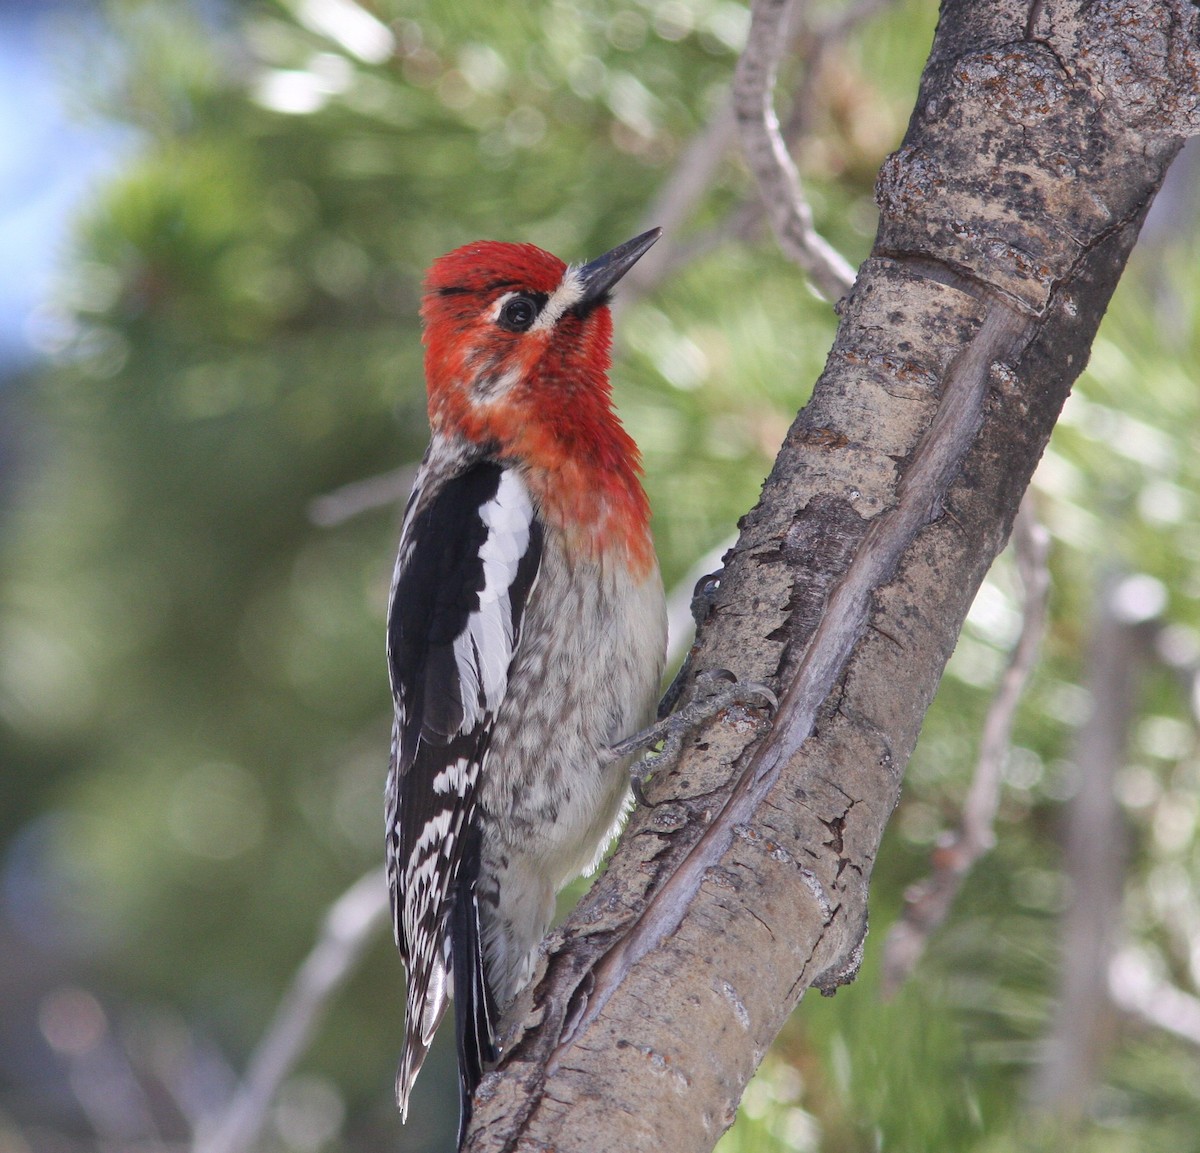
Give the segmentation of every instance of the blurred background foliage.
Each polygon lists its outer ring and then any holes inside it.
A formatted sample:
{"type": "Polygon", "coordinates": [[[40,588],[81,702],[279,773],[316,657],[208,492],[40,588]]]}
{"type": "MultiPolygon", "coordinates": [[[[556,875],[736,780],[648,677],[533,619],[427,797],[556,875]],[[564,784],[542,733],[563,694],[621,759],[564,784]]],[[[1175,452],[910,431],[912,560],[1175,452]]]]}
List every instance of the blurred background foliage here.
{"type": "MultiPolygon", "coordinates": [[[[735,0],[553,0],[523,5],[423,0],[109,0],[98,12],[54,26],[54,62],[79,116],[125,125],[135,146],[79,213],[53,296],[38,316],[40,361],[4,386],[5,468],[0,521],[0,942],[0,1153],[176,1147],[225,1102],[331,900],[381,859],[381,800],[390,713],[381,635],[400,506],[426,437],[417,310],[421,271],[435,255],[479,236],[535,241],[569,259],[589,258],[642,229],[692,141],[719,117],[749,13],[735,0]]],[[[1194,188],[1182,179],[1162,199],[1036,481],[1041,513],[1054,538],[1052,622],[1009,758],[995,850],[976,870],[909,983],[888,1002],[879,995],[879,946],[968,788],[983,714],[1020,624],[1018,583],[1005,556],[979,596],[924,732],[873,880],[873,927],[862,977],[833,1000],[806,999],[752,1086],[723,1150],[1018,1150],[1062,1142],[1032,1107],[1060,978],[1058,935],[1072,887],[1062,868],[1061,823],[1089,768],[1071,761],[1078,729],[1089,717],[1088,648],[1102,583],[1137,574],[1138,620],[1154,632],[1136,681],[1136,715],[1115,785],[1125,827],[1125,924],[1119,935],[1143,984],[1170,988],[1182,1021],[1200,982],[1195,668],[1200,658],[1200,414],[1194,188]]],[[[836,320],[774,248],[735,150],[715,133],[715,172],[669,240],[674,268],[623,286],[614,381],[620,411],[642,447],[667,586],[735,529],[821,366],[836,320]]],[[[815,54],[811,35],[798,43],[818,71],[784,78],[805,96],[790,124],[821,229],[856,263],[871,245],[874,172],[902,135],[937,14],[930,0],[896,0],[815,54]]],[[[454,1082],[448,1044],[430,1062],[403,1130],[390,1099],[402,1018],[401,971],[390,940],[378,938],[278,1099],[263,1149],[445,1149],[453,1138],[454,1082]]],[[[1192,1042],[1128,1012],[1118,1015],[1068,1147],[1097,1151],[1200,1149],[1200,1068],[1192,1042]]],[[[833,3],[810,6],[814,29],[844,14],[833,3]]]]}

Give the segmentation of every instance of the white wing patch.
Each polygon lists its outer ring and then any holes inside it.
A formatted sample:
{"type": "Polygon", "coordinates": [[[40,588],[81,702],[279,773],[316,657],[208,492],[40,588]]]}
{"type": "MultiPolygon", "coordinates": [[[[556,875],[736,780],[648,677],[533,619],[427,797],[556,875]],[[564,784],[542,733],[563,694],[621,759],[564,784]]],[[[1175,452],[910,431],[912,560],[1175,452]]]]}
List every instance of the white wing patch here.
{"type": "Polygon", "coordinates": [[[480,508],[480,517],[489,532],[478,553],[483,564],[484,584],[479,594],[479,607],[470,614],[465,628],[454,641],[454,653],[460,681],[463,715],[461,731],[470,732],[487,713],[497,710],[507,690],[507,678],[515,643],[513,612],[509,592],[517,576],[519,565],[529,546],[534,510],[528,491],[514,469],[504,469],[495,496],[480,508]]]}

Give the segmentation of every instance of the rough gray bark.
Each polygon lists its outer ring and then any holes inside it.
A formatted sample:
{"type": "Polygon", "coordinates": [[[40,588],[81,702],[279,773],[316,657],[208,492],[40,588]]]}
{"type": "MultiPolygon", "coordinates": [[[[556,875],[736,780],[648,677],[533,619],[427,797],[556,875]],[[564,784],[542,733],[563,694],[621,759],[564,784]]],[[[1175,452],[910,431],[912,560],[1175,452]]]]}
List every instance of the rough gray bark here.
{"type": "Polygon", "coordinates": [[[636,812],[610,868],[570,919],[539,978],[515,1008],[505,1062],[481,1085],[468,1150],[708,1150],[733,1119],[743,1088],[789,1013],[810,985],[829,992],[854,975],[865,932],[870,871],[925,712],[977,587],[999,549],[1167,166],[1197,122],[1197,12],[1186,2],[957,0],[945,3],[907,136],[878,179],[880,226],[875,246],[841,312],[841,327],[811,402],[799,415],[726,566],[717,602],[698,644],[697,667],[725,667],[778,685],[784,698],[769,734],[752,713],[733,710],[695,737],[676,771],[652,783],[649,806],[636,812]]]}

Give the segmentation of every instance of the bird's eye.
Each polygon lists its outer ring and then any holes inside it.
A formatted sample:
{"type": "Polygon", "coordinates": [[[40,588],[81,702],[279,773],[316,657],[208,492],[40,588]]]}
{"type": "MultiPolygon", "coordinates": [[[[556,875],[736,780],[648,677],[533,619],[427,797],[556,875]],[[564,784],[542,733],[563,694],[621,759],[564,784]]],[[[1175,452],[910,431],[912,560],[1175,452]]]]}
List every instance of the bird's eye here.
{"type": "Polygon", "coordinates": [[[498,319],[501,326],[513,332],[524,332],[532,326],[538,314],[538,308],[534,301],[527,296],[521,295],[515,295],[502,306],[498,319]]]}

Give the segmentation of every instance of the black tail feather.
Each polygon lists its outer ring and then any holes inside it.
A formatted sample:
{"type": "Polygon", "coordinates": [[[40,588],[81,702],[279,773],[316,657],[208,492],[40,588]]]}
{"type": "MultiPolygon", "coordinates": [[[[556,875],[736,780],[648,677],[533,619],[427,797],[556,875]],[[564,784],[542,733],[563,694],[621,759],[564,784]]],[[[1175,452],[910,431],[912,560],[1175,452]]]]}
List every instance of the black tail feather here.
{"type": "Polygon", "coordinates": [[[494,1042],[495,1002],[486,978],[474,876],[461,875],[455,883],[451,919],[452,959],[456,1042],[458,1059],[460,1095],[460,1116],[457,1146],[461,1148],[472,1113],[473,1094],[483,1076],[484,1066],[495,1061],[498,1055],[494,1042]]]}

